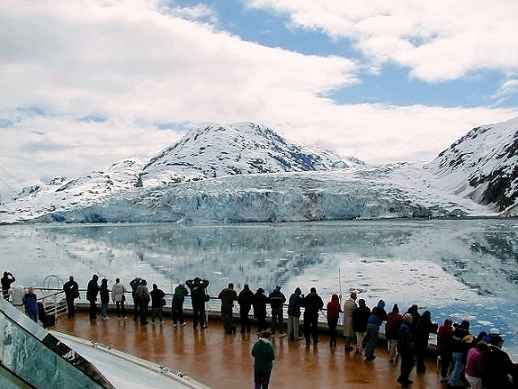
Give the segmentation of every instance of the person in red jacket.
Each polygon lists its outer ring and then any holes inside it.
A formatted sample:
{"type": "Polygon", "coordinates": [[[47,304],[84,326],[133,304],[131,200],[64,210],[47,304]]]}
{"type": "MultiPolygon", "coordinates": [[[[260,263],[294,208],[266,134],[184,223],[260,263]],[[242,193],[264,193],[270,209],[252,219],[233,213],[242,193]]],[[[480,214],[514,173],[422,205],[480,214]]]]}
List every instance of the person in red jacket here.
{"type": "Polygon", "coordinates": [[[336,330],[338,322],[340,312],[342,312],[339,299],[337,295],[333,293],[331,300],[327,305],[327,317],[329,329],[330,337],[330,345],[331,349],[336,348],[337,336],[337,332],[336,330]]]}
{"type": "Polygon", "coordinates": [[[446,319],[443,325],[439,328],[437,338],[437,342],[438,352],[440,357],[441,363],[441,382],[445,382],[449,379],[447,377],[452,358],[452,349],[451,351],[453,328],[451,319],[446,319]]]}
{"type": "Polygon", "coordinates": [[[402,316],[399,312],[399,308],[397,304],[394,304],[392,311],[388,314],[387,319],[385,330],[385,334],[388,344],[388,348],[390,360],[391,363],[396,362],[399,356],[397,350],[398,336],[399,328],[401,324],[402,320],[402,316]]]}

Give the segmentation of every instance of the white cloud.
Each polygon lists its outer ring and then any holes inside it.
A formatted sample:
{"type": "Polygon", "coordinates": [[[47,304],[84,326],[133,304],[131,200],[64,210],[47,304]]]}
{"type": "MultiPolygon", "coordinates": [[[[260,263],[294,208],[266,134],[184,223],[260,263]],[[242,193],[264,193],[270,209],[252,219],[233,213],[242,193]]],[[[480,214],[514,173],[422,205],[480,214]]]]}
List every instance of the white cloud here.
{"type": "Polygon", "coordinates": [[[518,35],[516,31],[516,21],[518,14],[518,2],[514,0],[499,0],[489,4],[484,0],[439,0],[429,1],[395,0],[344,1],[328,0],[246,0],[250,6],[269,9],[286,14],[290,17],[290,23],[303,28],[321,30],[333,37],[346,37],[352,39],[358,49],[371,58],[375,66],[390,60],[410,68],[412,76],[427,81],[438,81],[454,79],[481,69],[494,69],[506,72],[518,70],[518,35]]]}
{"type": "Polygon", "coordinates": [[[516,94],[518,94],[518,79],[509,79],[504,82],[499,88],[496,93],[492,96],[493,99],[497,99],[501,101],[506,99],[516,94]]]}
{"type": "Polygon", "coordinates": [[[391,160],[417,156],[430,157],[471,126],[506,119],[514,113],[507,109],[428,107],[424,106],[340,105],[325,97],[327,92],[357,83],[358,64],[348,58],[312,56],[248,42],[222,31],[207,22],[207,13],[198,12],[201,22],[186,19],[173,12],[165,12],[161,2],[144,0],[32,1],[5,0],[0,3],[0,108],[1,129],[0,165],[23,182],[55,174],[73,175],[87,172],[122,158],[149,156],[177,138],[176,132],[159,130],[157,123],[172,122],[242,121],[249,120],[264,122],[278,128],[289,138],[300,142],[325,144],[345,154],[353,154],[368,160],[391,160]]]}

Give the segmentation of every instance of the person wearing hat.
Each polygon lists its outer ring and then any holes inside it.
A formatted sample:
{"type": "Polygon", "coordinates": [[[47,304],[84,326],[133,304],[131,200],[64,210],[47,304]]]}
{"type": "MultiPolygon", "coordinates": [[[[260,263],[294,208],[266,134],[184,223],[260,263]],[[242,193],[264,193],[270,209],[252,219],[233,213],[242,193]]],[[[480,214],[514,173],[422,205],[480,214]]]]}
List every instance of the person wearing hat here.
{"type": "Polygon", "coordinates": [[[271,308],[272,316],[272,332],[274,335],[277,329],[281,334],[284,332],[283,325],[284,325],[283,318],[283,308],[285,301],[286,303],[286,298],[282,292],[280,286],[276,286],[276,288],[271,292],[269,296],[269,300],[271,308]]]}
{"type": "Polygon", "coordinates": [[[275,359],[275,354],[273,346],[270,340],[270,331],[264,331],[260,333],[258,341],[253,346],[251,353],[254,358],[254,377],[255,389],[268,389],[271,373],[273,366],[273,362],[275,359]]]}
{"type": "Polygon", "coordinates": [[[412,329],[412,326],[414,318],[411,313],[407,313],[402,316],[402,321],[398,331],[398,347],[401,360],[400,375],[397,381],[400,383],[403,388],[407,388],[412,382],[409,378],[415,363],[415,344],[414,333],[412,329]]]}

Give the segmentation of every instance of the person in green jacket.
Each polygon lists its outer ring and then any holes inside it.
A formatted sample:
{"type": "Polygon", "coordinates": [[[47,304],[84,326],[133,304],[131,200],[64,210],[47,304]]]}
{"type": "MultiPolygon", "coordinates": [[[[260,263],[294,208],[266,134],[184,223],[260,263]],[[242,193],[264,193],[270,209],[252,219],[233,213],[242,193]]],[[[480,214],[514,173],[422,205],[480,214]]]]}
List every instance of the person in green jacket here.
{"type": "Polygon", "coordinates": [[[252,355],[255,359],[254,366],[254,373],[255,389],[268,389],[271,373],[273,366],[273,361],[275,360],[275,356],[273,346],[269,339],[271,335],[269,331],[263,331],[259,336],[258,340],[254,345],[252,349],[252,355]]]}

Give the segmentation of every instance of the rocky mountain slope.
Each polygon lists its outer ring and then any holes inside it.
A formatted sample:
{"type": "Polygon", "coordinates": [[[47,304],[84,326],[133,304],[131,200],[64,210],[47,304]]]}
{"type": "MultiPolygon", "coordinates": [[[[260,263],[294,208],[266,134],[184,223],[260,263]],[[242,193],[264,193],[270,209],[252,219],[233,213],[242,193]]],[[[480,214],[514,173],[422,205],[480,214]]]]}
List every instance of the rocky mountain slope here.
{"type": "Polygon", "coordinates": [[[497,211],[507,215],[518,214],[517,204],[518,198],[518,117],[505,122],[474,128],[444,151],[429,165],[440,179],[439,183],[445,190],[453,192],[461,196],[470,198],[479,203],[491,206],[497,211]]]}

